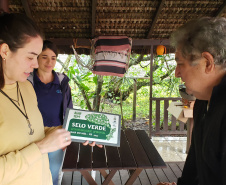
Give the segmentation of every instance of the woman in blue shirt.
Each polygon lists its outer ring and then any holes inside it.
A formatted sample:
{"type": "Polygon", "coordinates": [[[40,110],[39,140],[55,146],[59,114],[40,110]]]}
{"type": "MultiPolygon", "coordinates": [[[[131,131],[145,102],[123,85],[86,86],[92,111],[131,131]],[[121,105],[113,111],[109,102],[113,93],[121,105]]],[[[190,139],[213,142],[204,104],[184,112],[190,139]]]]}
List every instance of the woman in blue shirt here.
{"type": "MultiPolygon", "coordinates": [[[[37,94],[38,106],[42,114],[45,127],[55,127],[63,125],[63,119],[67,108],[73,108],[71,93],[71,90],[68,83],[70,79],[64,74],[58,73],[53,70],[55,66],[58,53],[55,45],[51,41],[45,40],[43,44],[42,52],[38,57],[38,61],[39,67],[29,76],[28,80],[32,82],[36,93],[37,94]]],[[[60,170],[63,158],[63,150],[57,150],[59,151],[52,152],[48,154],[49,156],[50,168],[52,175],[54,185],[58,185],[59,171],[60,170]]]]}

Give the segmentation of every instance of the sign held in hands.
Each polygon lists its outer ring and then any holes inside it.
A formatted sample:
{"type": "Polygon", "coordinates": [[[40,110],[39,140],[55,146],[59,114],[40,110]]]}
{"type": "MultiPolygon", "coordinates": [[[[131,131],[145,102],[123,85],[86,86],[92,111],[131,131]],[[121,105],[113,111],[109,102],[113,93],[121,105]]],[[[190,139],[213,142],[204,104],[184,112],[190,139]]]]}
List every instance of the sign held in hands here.
{"type": "Polygon", "coordinates": [[[83,142],[87,140],[96,142],[96,144],[100,144],[104,145],[115,146],[119,147],[120,145],[121,123],[121,116],[116,114],[111,114],[99,112],[95,112],[83,110],[75,109],[70,109],[68,108],[65,116],[64,123],[63,127],[71,133],[71,137],[72,141],[77,142],[83,142]]]}

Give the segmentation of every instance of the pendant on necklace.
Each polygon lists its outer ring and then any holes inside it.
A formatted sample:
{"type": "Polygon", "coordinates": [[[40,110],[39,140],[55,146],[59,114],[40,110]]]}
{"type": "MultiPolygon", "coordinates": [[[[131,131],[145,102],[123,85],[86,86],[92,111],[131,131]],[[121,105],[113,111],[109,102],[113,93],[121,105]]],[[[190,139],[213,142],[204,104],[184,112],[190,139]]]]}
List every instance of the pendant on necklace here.
{"type": "Polygon", "coordinates": [[[11,100],[12,100],[18,104],[20,106],[19,100],[15,100],[11,98],[11,100]]]}
{"type": "Polygon", "coordinates": [[[16,102],[20,107],[20,105],[19,101],[15,100],[11,98],[14,102],[16,102]]]}
{"type": "Polygon", "coordinates": [[[32,125],[31,124],[28,118],[27,120],[28,126],[30,129],[29,135],[33,135],[34,133],[34,129],[31,128],[32,125]]]}

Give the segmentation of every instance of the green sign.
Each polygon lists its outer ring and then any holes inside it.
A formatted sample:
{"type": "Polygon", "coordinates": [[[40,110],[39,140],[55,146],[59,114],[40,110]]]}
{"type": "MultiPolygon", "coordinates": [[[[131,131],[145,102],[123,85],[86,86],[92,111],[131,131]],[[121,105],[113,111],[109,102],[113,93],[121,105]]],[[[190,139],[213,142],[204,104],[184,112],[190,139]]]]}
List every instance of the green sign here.
{"type": "Polygon", "coordinates": [[[66,128],[71,134],[72,141],[77,141],[82,142],[87,140],[92,141],[96,141],[96,143],[107,145],[115,146],[119,146],[120,135],[121,125],[120,115],[111,114],[105,113],[100,113],[82,110],[72,109],[68,109],[66,115],[64,124],[64,128],[66,128]]]}
{"type": "Polygon", "coordinates": [[[106,139],[108,134],[110,133],[111,128],[103,125],[95,124],[95,123],[84,120],[75,119],[71,119],[69,123],[69,127],[68,129],[71,133],[72,136],[78,136],[85,137],[90,136],[88,137],[93,138],[106,139]]]}

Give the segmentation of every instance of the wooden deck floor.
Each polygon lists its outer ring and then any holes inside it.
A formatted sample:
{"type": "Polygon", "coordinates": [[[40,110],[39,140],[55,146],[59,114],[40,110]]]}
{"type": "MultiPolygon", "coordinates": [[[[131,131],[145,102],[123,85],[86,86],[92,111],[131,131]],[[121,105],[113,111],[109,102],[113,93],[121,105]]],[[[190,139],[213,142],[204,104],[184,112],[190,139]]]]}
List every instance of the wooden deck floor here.
{"type": "MultiPolygon", "coordinates": [[[[167,164],[167,168],[151,169],[143,170],[139,177],[134,183],[134,185],[155,185],[160,182],[177,182],[177,178],[181,176],[182,171],[184,164],[184,162],[169,162],[165,164],[167,164]]],[[[75,173],[69,172],[64,172],[64,175],[62,181],[62,185],[89,185],[86,181],[80,173],[81,172],[73,172],[75,173]]],[[[127,179],[128,179],[129,173],[127,170],[119,170],[115,175],[112,180],[113,181],[115,185],[124,185],[127,179]]],[[[96,177],[95,179],[98,185],[102,183],[103,182],[103,178],[98,171],[97,173],[96,171],[96,177]]]]}

